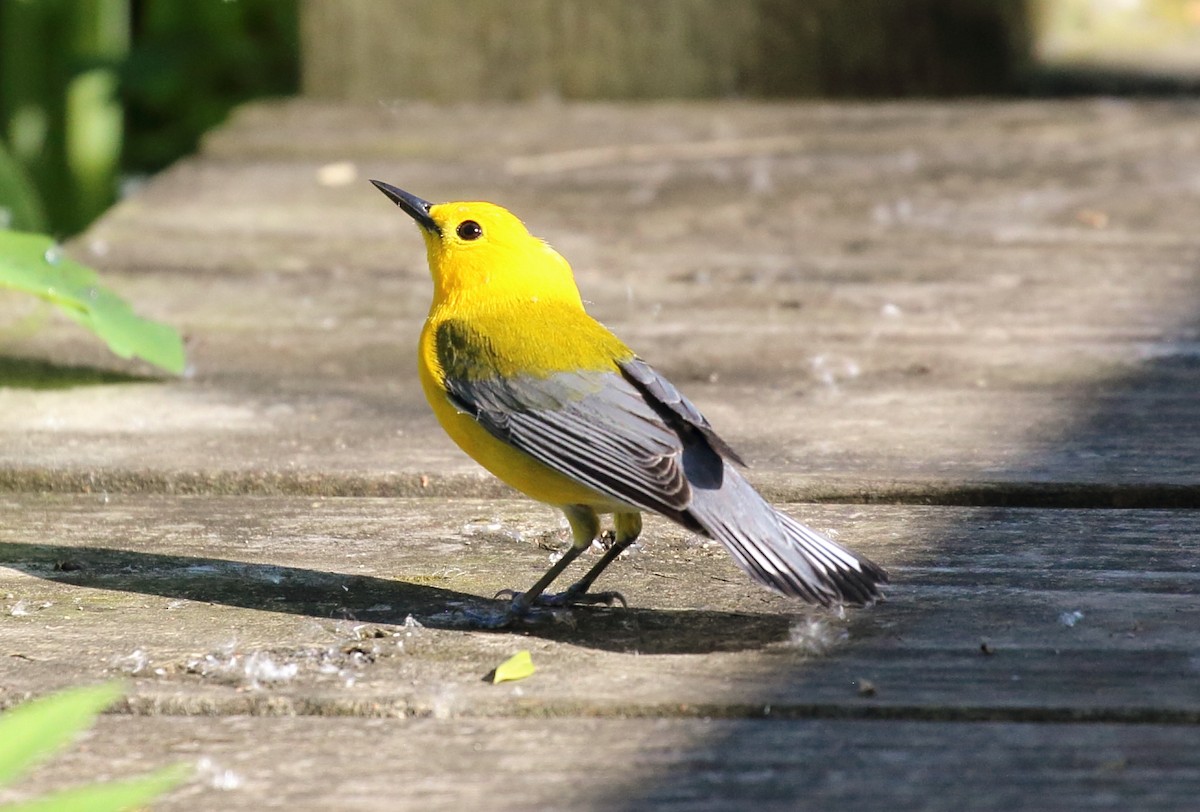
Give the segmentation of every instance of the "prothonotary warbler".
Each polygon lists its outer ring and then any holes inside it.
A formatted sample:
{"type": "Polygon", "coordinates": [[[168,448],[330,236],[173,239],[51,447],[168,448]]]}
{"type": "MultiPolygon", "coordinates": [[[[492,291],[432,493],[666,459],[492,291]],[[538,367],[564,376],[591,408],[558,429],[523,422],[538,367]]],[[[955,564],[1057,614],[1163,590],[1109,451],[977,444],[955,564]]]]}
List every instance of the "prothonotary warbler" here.
{"type": "Polygon", "coordinates": [[[736,470],[742,461],[687,398],[586,311],[567,261],[507,210],[484,201],[433,204],[377,179],[372,183],[416,222],[423,234],[434,285],[433,301],[419,342],[419,370],[424,392],[443,428],[465,452],[503,481],[531,497],[563,510],[573,533],[573,546],[528,590],[513,596],[507,619],[528,615],[532,607],[611,602],[616,593],[588,593],[599,574],[637,539],[642,527],[641,511],[654,511],[697,533],[719,540],[749,577],[779,593],[823,606],[872,604],[888,577],[883,569],[771,507],[736,470]],[[599,534],[601,514],[613,514],[614,543],[582,578],[559,594],[544,591],[599,534]]]}

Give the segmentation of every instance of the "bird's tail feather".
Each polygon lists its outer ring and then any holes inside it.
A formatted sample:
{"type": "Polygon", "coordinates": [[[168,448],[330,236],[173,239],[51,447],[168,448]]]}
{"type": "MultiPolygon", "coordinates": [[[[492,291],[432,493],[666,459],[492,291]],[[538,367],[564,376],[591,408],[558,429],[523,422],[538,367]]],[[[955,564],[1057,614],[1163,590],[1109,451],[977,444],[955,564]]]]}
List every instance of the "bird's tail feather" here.
{"type": "Polygon", "coordinates": [[[888,581],[886,572],[868,559],[858,556],[817,532],[773,508],[730,465],[726,465],[720,487],[713,489],[693,488],[693,500],[687,511],[708,534],[725,545],[737,564],[753,578],[765,586],[782,594],[825,606],[839,604],[868,605],[881,597],[879,585],[888,581]]]}

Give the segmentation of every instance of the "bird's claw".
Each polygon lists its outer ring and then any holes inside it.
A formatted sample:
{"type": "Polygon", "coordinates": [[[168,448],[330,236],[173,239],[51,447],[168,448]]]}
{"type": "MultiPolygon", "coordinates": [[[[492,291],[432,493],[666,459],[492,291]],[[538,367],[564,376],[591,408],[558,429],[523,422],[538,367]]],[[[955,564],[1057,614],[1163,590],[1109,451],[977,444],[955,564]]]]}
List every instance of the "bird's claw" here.
{"type": "Polygon", "coordinates": [[[601,605],[610,607],[614,606],[619,602],[622,607],[628,608],[628,602],[621,593],[614,591],[592,593],[581,591],[576,592],[569,588],[563,592],[549,595],[540,595],[535,603],[540,606],[553,607],[566,607],[580,605],[601,605]]]}
{"type": "Polygon", "coordinates": [[[510,605],[503,617],[495,624],[499,628],[510,626],[517,622],[536,623],[548,617],[557,622],[573,622],[569,609],[575,606],[591,605],[614,606],[618,603],[623,607],[628,607],[628,602],[621,593],[613,591],[592,593],[569,588],[561,593],[541,594],[531,599],[526,598],[527,593],[509,589],[501,590],[495,594],[494,599],[510,599],[510,605]]]}

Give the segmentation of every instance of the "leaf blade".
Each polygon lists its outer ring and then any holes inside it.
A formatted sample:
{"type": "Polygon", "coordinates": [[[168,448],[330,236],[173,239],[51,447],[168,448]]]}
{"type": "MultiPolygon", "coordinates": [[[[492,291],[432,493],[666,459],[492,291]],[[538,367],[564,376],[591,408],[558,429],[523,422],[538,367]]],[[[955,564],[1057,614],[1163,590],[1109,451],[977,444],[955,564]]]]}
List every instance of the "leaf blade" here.
{"type": "Polygon", "coordinates": [[[48,236],[0,230],[0,285],[35,295],[58,306],[66,315],[98,335],[121,358],[138,357],[173,374],[182,374],[186,366],[186,358],[181,337],[175,329],[167,325],[137,316],[126,301],[100,284],[99,276],[94,270],[62,255],[60,250],[48,236]]]}
{"type": "Polygon", "coordinates": [[[143,808],[156,798],[181,784],[193,774],[193,767],[189,764],[183,763],[169,766],[138,778],[74,787],[34,799],[0,807],[0,812],[122,812],[143,808]]]}
{"type": "Polygon", "coordinates": [[[90,726],[101,711],[122,695],[123,689],[119,682],[110,682],[102,684],[71,689],[27,702],[0,715],[0,785],[6,784],[70,742],[76,734],[90,726]]]}

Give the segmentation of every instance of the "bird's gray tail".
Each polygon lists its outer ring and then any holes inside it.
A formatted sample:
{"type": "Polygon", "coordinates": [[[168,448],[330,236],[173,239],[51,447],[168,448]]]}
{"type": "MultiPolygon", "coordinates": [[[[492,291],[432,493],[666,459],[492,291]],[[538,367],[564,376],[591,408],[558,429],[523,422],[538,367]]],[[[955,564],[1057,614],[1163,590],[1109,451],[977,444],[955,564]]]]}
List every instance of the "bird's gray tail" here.
{"type": "Polygon", "coordinates": [[[826,537],[775,509],[729,464],[725,466],[717,488],[693,487],[693,497],[687,512],[711,537],[721,542],[744,571],[761,584],[781,594],[824,606],[843,604],[860,606],[870,604],[881,597],[880,585],[888,581],[887,573],[868,559],[858,556],[826,537]]]}

